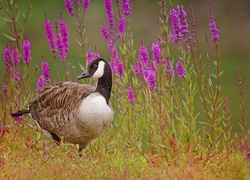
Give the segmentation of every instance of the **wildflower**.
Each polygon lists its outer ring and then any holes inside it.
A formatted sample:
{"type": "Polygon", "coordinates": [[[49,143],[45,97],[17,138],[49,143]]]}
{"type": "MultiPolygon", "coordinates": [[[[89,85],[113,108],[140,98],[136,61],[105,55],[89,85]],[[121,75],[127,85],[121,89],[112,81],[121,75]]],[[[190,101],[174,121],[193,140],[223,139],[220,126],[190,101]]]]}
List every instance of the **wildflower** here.
{"type": "Polygon", "coordinates": [[[66,22],[62,19],[60,20],[59,21],[60,31],[62,39],[63,45],[64,43],[65,52],[68,52],[69,50],[69,40],[67,26],[66,22]]]}
{"type": "Polygon", "coordinates": [[[173,77],[174,75],[174,70],[171,60],[167,59],[164,60],[164,61],[166,65],[167,73],[167,74],[169,77],[173,77]]]}
{"type": "Polygon", "coordinates": [[[187,13],[184,11],[183,6],[184,5],[179,4],[181,5],[177,5],[178,13],[177,11],[178,18],[180,29],[180,36],[183,37],[189,32],[188,28],[188,24],[186,19],[187,13]]]}
{"type": "Polygon", "coordinates": [[[119,18],[118,25],[118,33],[117,37],[120,38],[122,38],[125,31],[125,21],[126,23],[125,18],[119,18]]]}
{"type": "Polygon", "coordinates": [[[117,72],[118,75],[122,76],[124,73],[124,65],[120,60],[116,60],[117,72]]]}
{"type": "MultiPolygon", "coordinates": [[[[22,121],[23,120],[23,116],[12,116],[12,118],[13,118],[17,121],[22,121]]],[[[11,114],[13,113],[12,111],[11,114]]]]}
{"type": "Polygon", "coordinates": [[[84,11],[85,11],[89,8],[90,2],[90,0],[83,0],[82,6],[84,11]]]}
{"type": "Polygon", "coordinates": [[[70,0],[64,0],[65,5],[66,9],[70,14],[72,17],[74,15],[73,2],[70,0]]]}
{"type": "Polygon", "coordinates": [[[134,104],[135,100],[134,99],[134,91],[131,85],[130,84],[127,88],[127,96],[131,104],[134,104]]]}
{"type": "Polygon", "coordinates": [[[109,39],[110,35],[109,31],[108,31],[107,27],[103,26],[101,26],[101,31],[103,36],[107,41],[109,39]]]}
{"type": "Polygon", "coordinates": [[[117,70],[116,61],[113,59],[110,60],[110,65],[112,72],[117,72],[117,70]]]}
{"type": "Polygon", "coordinates": [[[136,64],[133,69],[134,73],[137,75],[142,73],[142,68],[141,61],[137,61],[136,64]]]}
{"type": "Polygon", "coordinates": [[[42,74],[44,78],[45,83],[48,84],[51,82],[50,77],[50,70],[47,62],[45,60],[44,63],[43,61],[41,65],[42,69],[42,74]]]}
{"type": "Polygon", "coordinates": [[[36,91],[38,91],[43,90],[41,89],[45,86],[44,85],[45,80],[43,75],[40,75],[37,82],[36,87],[36,91]]]}
{"type": "Polygon", "coordinates": [[[13,67],[13,65],[14,65],[12,60],[11,57],[11,53],[9,48],[7,46],[4,50],[4,60],[6,64],[6,67],[9,68],[13,67]]]}
{"type": "Polygon", "coordinates": [[[19,55],[16,49],[15,48],[12,52],[13,60],[15,64],[18,63],[20,63],[19,55]]]}
{"type": "Polygon", "coordinates": [[[250,159],[250,152],[248,152],[246,158],[246,159],[250,159]]]}
{"type": "Polygon", "coordinates": [[[112,0],[106,0],[104,1],[106,10],[106,15],[109,27],[109,28],[114,29],[114,16],[112,4],[112,0]]]}
{"type": "Polygon", "coordinates": [[[15,81],[19,81],[20,79],[20,74],[17,69],[14,69],[13,73],[12,76],[13,74],[13,78],[15,81]]]}
{"type": "Polygon", "coordinates": [[[139,60],[142,61],[144,66],[147,66],[149,61],[149,57],[147,49],[144,45],[143,42],[142,44],[139,51],[139,60]]]}
{"type": "Polygon", "coordinates": [[[46,19],[44,23],[45,31],[48,41],[49,46],[51,50],[50,53],[55,53],[56,51],[55,41],[54,38],[53,29],[49,19],[46,19]]]}
{"type": "Polygon", "coordinates": [[[23,43],[23,62],[27,64],[31,61],[31,46],[29,40],[25,40],[23,43]]]}
{"type": "Polygon", "coordinates": [[[180,30],[180,29],[178,17],[175,9],[173,8],[172,7],[169,13],[169,16],[172,24],[173,34],[171,35],[172,41],[172,43],[177,43],[179,40],[179,36],[178,38],[180,30]]]}
{"type": "Polygon", "coordinates": [[[215,21],[211,19],[210,18],[209,24],[210,30],[212,41],[213,42],[218,41],[220,39],[219,35],[219,31],[216,25],[216,21],[215,21]]]}
{"type": "Polygon", "coordinates": [[[144,78],[148,85],[151,89],[156,89],[156,73],[154,71],[150,70],[145,70],[143,72],[144,74],[144,78]]]}
{"type": "Polygon", "coordinates": [[[56,36],[56,43],[58,51],[58,53],[61,59],[61,61],[65,61],[65,60],[67,57],[65,50],[64,44],[62,38],[61,34],[59,32],[56,36]]]}
{"type": "Polygon", "coordinates": [[[158,43],[153,43],[152,46],[152,54],[154,62],[158,65],[160,64],[160,47],[158,43]]]}
{"type": "Polygon", "coordinates": [[[182,65],[179,59],[177,63],[176,62],[176,67],[178,78],[181,79],[185,74],[185,70],[182,65]]]}
{"type": "Polygon", "coordinates": [[[127,16],[131,15],[131,6],[129,2],[129,0],[122,0],[122,11],[125,16],[127,16]]]}

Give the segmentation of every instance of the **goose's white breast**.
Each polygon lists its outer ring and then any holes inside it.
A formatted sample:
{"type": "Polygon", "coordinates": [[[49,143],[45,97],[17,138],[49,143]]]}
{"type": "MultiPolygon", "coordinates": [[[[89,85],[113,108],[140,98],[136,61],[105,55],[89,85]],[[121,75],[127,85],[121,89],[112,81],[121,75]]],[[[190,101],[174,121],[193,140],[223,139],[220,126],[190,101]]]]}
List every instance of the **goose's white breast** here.
{"type": "Polygon", "coordinates": [[[92,94],[86,97],[81,103],[79,109],[79,114],[81,121],[82,124],[89,130],[93,130],[93,133],[95,130],[98,135],[106,128],[107,124],[108,125],[112,122],[113,118],[113,110],[107,105],[106,100],[103,96],[98,93],[92,93],[92,94]]]}

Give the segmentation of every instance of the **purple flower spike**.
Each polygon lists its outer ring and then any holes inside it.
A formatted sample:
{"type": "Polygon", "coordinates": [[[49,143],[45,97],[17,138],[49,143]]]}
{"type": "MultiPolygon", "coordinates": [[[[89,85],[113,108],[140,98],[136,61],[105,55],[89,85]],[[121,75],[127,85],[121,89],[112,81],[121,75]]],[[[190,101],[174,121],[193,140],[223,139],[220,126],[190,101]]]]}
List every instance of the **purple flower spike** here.
{"type": "Polygon", "coordinates": [[[118,33],[117,37],[120,38],[122,38],[124,34],[125,30],[125,25],[126,21],[125,18],[119,18],[118,25],[118,33]]]}
{"type": "Polygon", "coordinates": [[[89,8],[90,2],[90,0],[83,0],[82,6],[84,11],[85,11],[89,8]]]}
{"type": "Polygon", "coordinates": [[[188,28],[188,24],[186,19],[187,13],[184,11],[183,6],[183,5],[179,4],[181,5],[177,5],[178,12],[177,13],[179,21],[180,31],[180,36],[183,37],[189,32],[188,28]]]}
{"type": "Polygon", "coordinates": [[[74,15],[73,2],[70,0],[64,0],[65,5],[66,9],[70,14],[72,17],[74,15]]]}
{"type": "Polygon", "coordinates": [[[107,41],[110,37],[110,34],[107,28],[108,27],[102,26],[101,27],[101,31],[103,36],[107,41]]]}
{"type": "Polygon", "coordinates": [[[9,48],[7,46],[4,50],[4,60],[6,64],[6,67],[9,68],[13,67],[14,65],[14,64],[11,58],[11,52],[9,48]]]}
{"type": "Polygon", "coordinates": [[[151,89],[156,89],[156,73],[154,71],[150,70],[144,70],[144,78],[148,85],[151,89]]]}
{"type": "Polygon", "coordinates": [[[56,46],[57,44],[58,53],[61,59],[61,61],[65,62],[63,61],[65,61],[67,57],[67,53],[66,55],[64,44],[60,33],[58,33],[56,37],[56,42],[57,40],[56,46]]]}
{"type": "Polygon", "coordinates": [[[158,65],[160,64],[160,45],[157,43],[153,43],[152,46],[152,54],[154,62],[158,65]]]}
{"type": "Polygon", "coordinates": [[[131,15],[131,6],[129,2],[129,0],[122,0],[122,11],[125,16],[127,16],[131,15]]]}
{"type": "Polygon", "coordinates": [[[44,86],[45,80],[43,75],[40,75],[37,82],[36,87],[36,91],[41,91],[42,90],[44,86]]]}
{"type": "Polygon", "coordinates": [[[93,52],[95,53],[88,51],[87,54],[87,62],[89,63],[94,60],[100,57],[100,54],[97,52],[93,52]]]}
{"type": "Polygon", "coordinates": [[[50,20],[46,19],[44,23],[45,30],[46,36],[47,37],[49,46],[51,50],[50,53],[55,53],[56,51],[56,49],[54,37],[52,25],[51,26],[50,20]]]}
{"type": "Polygon", "coordinates": [[[15,81],[19,81],[20,79],[20,74],[17,69],[14,69],[13,74],[13,78],[15,81]]]}
{"type": "Polygon", "coordinates": [[[179,41],[179,37],[178,36],[180,31],[180,27],[178,18],[176,10],[173,8],[172,7],[169,13],[169,16],[172,24],[173,34],[171,35],[172,37],[171,36],[172,40],[172,43],[177,43],[179,41]]]}
{"type": "Polygon", "coordinates": [[[45,60],[44,63],[43,61],[41,65],[42,69],[42,74],[44,78],[45,83],[48,84],[51,82],[50,75],[50,70],[47,62],[45,60]]]}
{"type": "Polygon", "coordinates": [[[61,19],[60,21],[59,19],[60,32],[62,37],[62,41],[64,45],[65,51],[66,52],[70,51],[69,50],[69,40],[67,26],[66,22],[61,19]]]}
{"type": "Polygon", "coordinates": [[[134,96],[134,91],[131,85],[130,84],[127,88],[127,96],[131,104],[134,104],[135,103],[134,96]]]}
{"type": "Polygon", "coordinates": [[[212,40],[212,42],[218,41],[220,39],[219,35],[219,31],[216,25],[216,21],[215,21],[211,19],[209,22],[210,31],[212,40]]]}
{"type": "Polygon", "coordinates": [[[23,62],[27,64],[31,62],[31,46],[29,40],[25,40],[23,44],[23,62]]]}
{"type": "Polygon", "coordinates": [[[23,116],[12,116],[12,113],[14,112],[9,113],[11,114],[12,118],[16,120],[17,121],[22,121],[23,120],[23,116]]]}
{"type": "Polygon", "coordinates": [[[139,60],[143,62],[143,66],[147,66],[149,61],[149,57],[147,49],[144,45],[143,42],[142,44],[139,51],[139,60]]]}
{"type": "Polygon", "coordinates": [[[168,77],[173,77],[175,75],[174,72],[173,64],[172,64],[171,60],[167,59],[164,60],[164,61],[166,65],[167,73],[168,77]]]}
{"type": "Polygon", "coordinates": [[[112,0],[106,0],[104,1],[106,10],[106,15],[109,27],[109,28],[114,29],[114,16],[112,4],[112,0]]]}
{"type": "Polygon", "coordinates": [[[185,74],[185,70],[182,65],[179,59],[177,63],[176,62],[176,67],[178,78],[181,79],[185,74]]]}
{"type": "Polygon", "coordinates": [[[119,60],[116,61],[117,70],[117,74],[121,76],[124,74],[124,64],[119,60]]]}
{"type": "Polygon", "coordinates": [[[15,48],[12,52],[13,60],[15,64],[20,63],[19,55],[17,51],[16,50],[15,48]]]}

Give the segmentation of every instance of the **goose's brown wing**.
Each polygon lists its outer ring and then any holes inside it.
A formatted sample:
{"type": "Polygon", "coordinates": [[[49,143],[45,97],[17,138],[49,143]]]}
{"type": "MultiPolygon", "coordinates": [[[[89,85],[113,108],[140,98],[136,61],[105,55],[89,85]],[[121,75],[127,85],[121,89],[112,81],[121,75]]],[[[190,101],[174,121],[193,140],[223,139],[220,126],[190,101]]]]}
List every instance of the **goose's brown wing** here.
{"type": "Polygon", "coordinates": [[[69,121],[74,121],[74,117],[78,113],[76,112],[82,100],[90,94],[96,90],[94,86],[72,82],[62,82],[54,85],[48,86],[39,92],[34,100],[29,104],[29,108],[32,118],[36,120],[42,128],[52,133],[57,133],[70,126],[70,124],[75,123],[69,121]]]}

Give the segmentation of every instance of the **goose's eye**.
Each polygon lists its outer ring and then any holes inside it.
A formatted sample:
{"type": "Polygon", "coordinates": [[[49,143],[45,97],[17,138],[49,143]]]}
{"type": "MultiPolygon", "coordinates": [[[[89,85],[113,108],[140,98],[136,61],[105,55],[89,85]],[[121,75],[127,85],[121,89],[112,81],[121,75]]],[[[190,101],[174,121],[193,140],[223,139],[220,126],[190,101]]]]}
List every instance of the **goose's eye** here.
{"type": "Polygon", "coordinates": [[[97,63],[96,65],[95,63],[93,66],[94,69],[97,69],[98,67],[97,63]]]}

